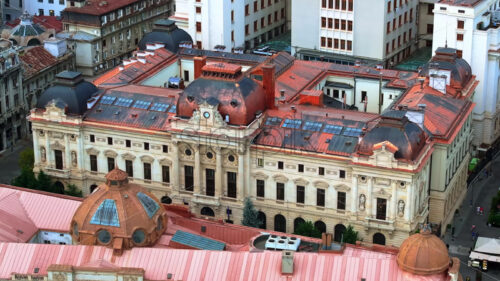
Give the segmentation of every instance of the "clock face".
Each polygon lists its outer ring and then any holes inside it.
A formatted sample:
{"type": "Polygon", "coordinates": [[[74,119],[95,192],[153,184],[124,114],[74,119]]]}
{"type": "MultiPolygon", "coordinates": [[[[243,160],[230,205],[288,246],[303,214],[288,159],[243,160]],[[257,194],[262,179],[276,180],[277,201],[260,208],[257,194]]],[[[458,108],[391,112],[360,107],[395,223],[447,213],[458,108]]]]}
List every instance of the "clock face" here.
{"type": "Polygon", "coordinates": [[[208,112],[204,112],[203,115],[207,120],[210,116],[210,113],[208,112]]]}

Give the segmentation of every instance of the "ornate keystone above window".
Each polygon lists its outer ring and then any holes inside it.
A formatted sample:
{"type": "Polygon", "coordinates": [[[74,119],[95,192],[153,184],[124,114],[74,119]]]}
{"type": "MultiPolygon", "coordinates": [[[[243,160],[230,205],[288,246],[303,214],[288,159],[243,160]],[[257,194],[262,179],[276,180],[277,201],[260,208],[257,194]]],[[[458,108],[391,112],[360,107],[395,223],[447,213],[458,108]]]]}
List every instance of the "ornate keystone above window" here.
{"type": "Polygon", "coordinates": [[[111,150],[107,150],[103,153],[107,156],[105,157],[116,158],[118,155],[115,151],[111,150]]]}
{"type": "Polygon", "coordinates": [[[86,148],[86,152],[90,155],[97,155],[101,152],[100,151],[92,147],[87,149],[86,148]]]}
{"type": "Polygon", "coordinates": [[[51,148],[55,150],[65,150],[65,146],[61,144],[57,141],[51,144],[51,148]]]}
{"type": "Polygon", "coordinates": [[[374,192],[373,193],[374,196],[379,198],[390,199],[392,195],[384,190],[385,189],[381,188],[376,191],[374,192]]]}

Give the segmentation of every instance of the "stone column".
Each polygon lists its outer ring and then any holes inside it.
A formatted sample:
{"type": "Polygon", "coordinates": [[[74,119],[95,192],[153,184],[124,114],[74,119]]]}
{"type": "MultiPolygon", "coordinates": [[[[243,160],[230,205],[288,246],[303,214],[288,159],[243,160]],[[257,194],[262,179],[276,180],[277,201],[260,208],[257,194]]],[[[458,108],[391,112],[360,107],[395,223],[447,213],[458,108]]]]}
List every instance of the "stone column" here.
{"type": "Polygon", "coordinates": [[[357,207],[358,201],[358,176],[354,174],[352,176],[352,190],[351,207],[351,211],[352,215],[356,215],[358,206],[357,207]]]}
{"type": "Polygon", "coordinates": [[[391,210],[392,210],[390,218],[394,221],[396,220],[397,216],[397,206],[398,202],[397,197],[397,188],[398,188],[395,180],[391,180],[392,195],[391,200],[391,210]]]}
{"type": "Polygon", "coordinates": [[[251,180],[250,176],[251,172],[251,161],[250,148],[248,147],[246,148],[245,161],[246,170],[245,177],[246,195],[246,196],[250,196],[252,194],[251,189],[251,180]]]}
{"type": "Polygon", "coordinates": [[[33,139],[34,157],[34,161],[35,165],[39,164],[41,160],[40,151],[38,130],[33,129],[33,139]]]}
{"type": "Polygon", "coordinates": [[[64,134],[65,148],[65,152],[64,167],[66,170],[70,170],[71,168],[71,163],[70,146],[68,134],[64,134]]]}
{"type": "Polygon", "coordinates": [[[50,146],[50,140],[49,133],[47,130],[45,133],[45,145],[46,157],[47,167],[52,167],[52,152],[50,146]]]}
{"type": "Polygon", "coordinates": [[[373,205],[374,207],[373,200],[373,179],[372,177],[368,177],[367,179],[368,183],[368,191],[366,205],[366,209],[367,217],[368,217],[372,218],[373,210],[373,205]]]}
{"type": "Polygon", "coordinates": [[[82,171],[85,171],[84,158],[86,155],[84,148],[84,137],[83,133],[80,132],[79,134],[79,138],[77,140],[77,144],[78,148],[77,157],[78,168],[82,171]]]}
{"type": "Polygon", "coordinates": [[[412,199],[412,186],[407,184],[406,182],[407,194],[406,204],[405,219],[409,222],[411,222],[412,212],[412,206],[414,201],[412,199]]]}
{"type": "Polygon", "coordinates": [[[200,151],[200,146],[198,145],[193,145],[193,149],[195,153],[194,176],[194,194],[201,194],[201,178],[200,174],[201,170],[200,151]]]}
{"type": "Polygon", "coordinates": [[[216,161],[215,180],[215,198],[219,198],[223,195],[223,191],[222,186],[223,186],[222,179],[223,170],[222,163],[222,155],[220,146],[215,148],[216,156],[216,161]]]}
{"type": "Polygon", "coordinates": [[[177,141],[172,141],[172,172],[171,176],[172,190],[176,190],[179,191],[180,189],[179,179],[180,175],[180,171],[179,166],[180,166],[179,159],[179,151],[178,146],[179,142],[177,141]]]}
{"type": "Polygon", "coordinates": [[[244,177],[245,179],[244,162],[244,151],[238,151],[238,164],[237,185],[237,196],[238,200],[244,200],[242,199],[246,196],[245,187],[245,182],[244,177]]]}

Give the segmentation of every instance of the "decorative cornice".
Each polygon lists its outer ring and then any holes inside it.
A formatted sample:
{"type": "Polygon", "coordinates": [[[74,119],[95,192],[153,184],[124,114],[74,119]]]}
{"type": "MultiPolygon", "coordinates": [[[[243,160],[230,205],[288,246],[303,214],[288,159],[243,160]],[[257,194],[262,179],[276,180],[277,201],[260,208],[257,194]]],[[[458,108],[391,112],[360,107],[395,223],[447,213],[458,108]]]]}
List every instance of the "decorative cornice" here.
{"type": "Polygon", "coordinates": [[[154,162],[154,158],[148,155],[144,155],[140,157],[141,161],[147,163],[152,163],[154,162]]]}
{"type": "Polygon", "coordinates": [[[101,152],[100,151],[92,147],[87,149],[86,148],[86,152],[90,155],[97,155],[101,152]]]}
{"type": "Polygon", "coordinates": [[[161,165],[168,166],[172,165],[172,161],[170,159],[166,158],[163,158],[159,160],[159,162],[161,165]]]}
{"type": "Polygon", "coordinates": [[[316,180],[318,181],[314,181],[313,184],[316,188],[322,188],[326,189],[330,186],[329,185],[327,182],[320,180],[316,180]]]}
{"type": "Polygon", "coordinates": [[[122,158],[126,160],[130,160],[133,161],[136,157],[136,156],[129,153],[125,153],[121,155],[122,158]]]}
{"type": "Polygon", "coordinates": [[[306,186],[310,183],[308,181],[302,178],[298,178],[293,180],[296,185],[306,186]]]}
{"type": "Polygon", "coordinates": [[[335,190],[339,191],[346,192],[350,191],[351,188],[348,186],[344,184],[339,184],[334,186],[335,190]]]}
{"type": "Polygon", "coordinates": [[[266,174],[261,172],[255,172],[257,173],[253,173],[252,176],[257,179],[263,179],[265,180],[269,178],[270,177],[266,174]]]}
{"type": "Polygon", "coordinates": [[[271,178],[275,179],[273,180],[277,182],[281,182],[285,183],[288,182],[289,179],[285,176],[281,174],[276,174],[278,175],[275,175],[271,178]]]}
{"type": "Polygon", "coordinates": [[[105,153],[106,157],[115,158],[119,155],[114,151],[112,150],[106,150],[105,152],[104,150],[104,155],[105,153]]]}

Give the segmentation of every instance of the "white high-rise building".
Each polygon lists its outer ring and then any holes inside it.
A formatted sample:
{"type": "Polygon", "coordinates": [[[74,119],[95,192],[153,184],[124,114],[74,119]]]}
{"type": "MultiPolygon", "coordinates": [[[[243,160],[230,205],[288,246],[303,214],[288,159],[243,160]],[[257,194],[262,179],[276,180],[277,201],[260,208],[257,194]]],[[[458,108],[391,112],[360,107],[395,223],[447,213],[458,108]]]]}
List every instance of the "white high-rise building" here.
{"type": "Polygon", "coordinates": [[[320,59],[336,62],[352,64],[357,58],[368,62],[383,62],[387,66],[400,62],[411,54],[415,49],[417,30],[417,10],[418,0],[293,0],[292,5],[292,51],[298,53],[302,59],[320,59]]]}
{"type": "MultiPolygon", "coordinates": [[[[47,16],[61,16],[61,12],[66,6],[66,0],[23,0],[25,5],[25,9],[28,13],[32,15],[47,16]]],[[[72,0],[72,2],[80,2],[82,1],[76,0],[72,0]]]]}
{"type": "Polygon", "coordinates": [[[458,49],[457,53],[461,56],[471,65],[472,71],[479,83],[473,100],[476,104],[473,114],[473,124],[474,134],[473,145],[477,148],[486,148],[498,138],[500,132],[499,113],[499,93],[498,89],[500,54],[500,11],[496,10],[500,8],[500,0],[447,0],[435,3],[434,17],[433,52],[439,47],[447,46],[458,49]]]}
{"type": "Polygon", "coordinates": [[[213,50],[217,46],[224,46],[226,51],[230,51],[236,48],[243,48],[247,49],[252,48],[285,32],[287,23],[286,0],[260,0],[256,1],[252,0],[219,0],[215,1],[203,0],[175,0],[175,15],[169,18],[176,21],[178,27],[187,31],[193,39],[194,43],[199,49],[213,50]]]}

